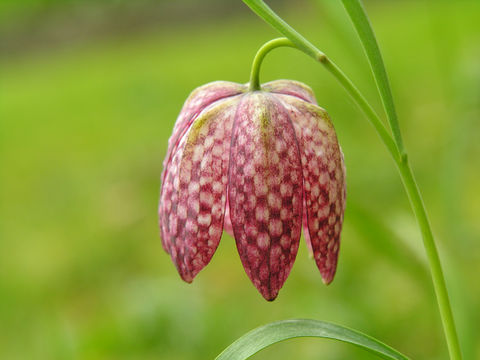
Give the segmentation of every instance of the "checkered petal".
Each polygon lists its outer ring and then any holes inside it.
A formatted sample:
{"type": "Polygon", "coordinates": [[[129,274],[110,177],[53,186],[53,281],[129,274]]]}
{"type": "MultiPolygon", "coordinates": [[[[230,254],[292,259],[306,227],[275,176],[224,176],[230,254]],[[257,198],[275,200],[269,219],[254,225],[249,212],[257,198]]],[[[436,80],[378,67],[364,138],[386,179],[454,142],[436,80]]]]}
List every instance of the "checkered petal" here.
{"type": "Polygon", "coordinates": [[[326,111],[317,106],[288,95],[277,95],[287,109],[294,125],[300,147],[303,170],[303,178],[304,198],[306,210],[306,225],[304,229],[306,241],[310,241],[316,263],[320,271],[323,281],[327,284],[332,281],[336,270],[346,196],[345,170],[342,152],[339,146],[334,128],[326,111]]]}
{"type": "Polygon", "coordinates": [[[226,198],[227,176],[231,135],[234,115],[240,97],[236,96],[217,101],[203,110],[194,120],[180,141],[171,160],[165,168],[165,177],[162,187],[159,212],[163,244],[165,248],[170,255],[182,279],[190,283],[200,270],[209,263],[219,243],[222,233],[226,198]]]}
{"type": "Polygon", "coordinates": [[[203,109],[219,100],[240,94],[246,91],[247,87],[244,85],[236,83],[224,81],[216,81],[201,86],[195,89],[189,96],[185,102],[176,121],[171,137],[169,139],[167,153],[163,163],[162,184],[165,180],[167,166],[171,161],[180,141],[190,126],[203,109]]]}
{"type": "Polygon", "coordinates": [[[302,172],[299,148],[292,123],[286,111],[273,95],[265,92],[252,92],[244,96],[236,113],[230,153],[229,181],[228,192],[231,218],[238,251],[242,262],[248,276],[265,299],[274,300],[289,274],[296,257],[301,230],[302,208],[302,172]]]}

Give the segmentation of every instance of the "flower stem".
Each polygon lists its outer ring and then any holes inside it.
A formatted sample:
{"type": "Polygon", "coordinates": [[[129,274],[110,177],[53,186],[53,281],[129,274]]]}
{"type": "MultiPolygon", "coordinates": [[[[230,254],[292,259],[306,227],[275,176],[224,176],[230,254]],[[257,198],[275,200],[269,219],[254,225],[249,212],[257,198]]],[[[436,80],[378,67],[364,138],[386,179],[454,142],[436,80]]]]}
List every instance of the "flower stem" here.
{"type": "Polygon", "coordinates": [[[401,157],[394,140],[384,125],[375,111],[362,94],[349,78],[345,75],[339,67],[325,56],[324,60],[321,63],[335,78],[344,88],[357,104],[364,113],[377,132],[381,139],[396,162],[400,161],[401,157]]]}
{"type": "MultiPolygon", "coordinates": [[[[255,13],[294,43],[297,48],[321,63],[337,80],[345,89],[365,114],[367,118],[375,128],[381,139],[394,159],[417,220],[422,236],[424,246],[429,263],[432,279],[451,360],[461,360],[462,357],[451,306],[438,252],[422,199],[401,140],[400,131],[397,125],[392,127],[397,136],[393,137],[387,130],[383,123],[363,95],[337,65],[327,58],[327,56],[292,28],[261,0],[243,0],[255,13]]],[[[393,119],[395,125],[396,121],[396,115],[393,119]]]]}
{"type": "Polygon", "coordinates": [[[404,156],[402,161],[397,162],[397,166],[406,191],[417,220],[422,236],[424,246],[429,262],[432,280],[442,321],[449,352],[450,359],[455,360],[461,360],[462,356],[459,342],[447,289],[441,264],[437,248],[435,243],[422,198],[419,189],[408,161],[408,157],[404,156]]]}
{"type": "MultiPolygon", "coordinates": [[[[295,48],[307,54],[323,65],[342,85],[365,114],[376,130],[396,162],[401,159],[394,140],[374,110],[365,98],[348,77],[342,72],[340,68],[323,53],[310,43],[305,44],[301,47],[297,45],[292,41],[287,38],[277,38],[265,43],[258,51],[252,64],[249,90],[252,91],[260,90],[259,74],[261,63],[268,52],[278,47],[290,47],[295,48]]],[[[302,39],[301,35],[299,38],[302,39]]]]}
{"type": "Polygon", "coordinates": [[[263,60],[267,53],[276,48],[281,47],[291,47],[296,48],[295,44],[292,43],[289,39],[285,38],[278,38],[270,41],[266,43],[260,48],[256,54],[252,65],[250,77],[249,88],[250,91],[255,91],[260,90],[259,72],[263,60]]]}

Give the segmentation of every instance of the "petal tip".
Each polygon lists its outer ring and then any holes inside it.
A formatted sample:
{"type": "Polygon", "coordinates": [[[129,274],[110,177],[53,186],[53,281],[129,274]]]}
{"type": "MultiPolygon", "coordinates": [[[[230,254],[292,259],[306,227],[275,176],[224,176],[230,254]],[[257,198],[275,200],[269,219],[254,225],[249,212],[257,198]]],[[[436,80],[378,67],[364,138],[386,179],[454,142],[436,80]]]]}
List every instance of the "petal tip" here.
{"type": "Polygon", "coordinates": [[[192,283],[195,276],[193,276],[190,274],[185,274],[179,271],[179,274],[182,280],[187,283],[190,284],[192,283]]]}
{"type": "Polygon", "coordinates": [[[323,283],[328,286],[330,284],[331,284],[334,279],[335,275],[336,269],[332,269],[332,270],[321,272],[321,278],[323,283]]]}
{"type": "Polygon", "coordinates": [[[186,279],[182,278],[183,281],[189,284],[191,284],[193,281],[193,279],[186,279]]]}
{"type": "Polygon", "coordinates": [[[261,292],[261,294],[265,300],[269,302],[273,302],[277,297],[279,292],[279,288],[278,290],[274,290],[270,292],[265,293],[261,292]]]}
{"type": "Polygon", "coordinates": [[[323,284],[327,286],[330,285],[333,280],[333,278],[331,279],[327,279],[322,276],[322,280],[323,284]]]}

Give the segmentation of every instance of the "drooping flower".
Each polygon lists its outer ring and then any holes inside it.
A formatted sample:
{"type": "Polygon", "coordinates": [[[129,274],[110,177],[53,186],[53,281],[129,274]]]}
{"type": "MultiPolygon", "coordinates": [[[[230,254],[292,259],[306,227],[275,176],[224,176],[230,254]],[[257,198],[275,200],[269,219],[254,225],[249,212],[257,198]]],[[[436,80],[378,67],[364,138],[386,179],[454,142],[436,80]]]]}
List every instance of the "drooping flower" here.
{"type": "Polygon", "coordinates": [[[189,283],[209,263],[218,245],[224,229],[233,234],[242,263],[248,276],[266,300],[274,300],[289,274],[297,254],[302,226],[307,244],[314,257],[324,282],[329,284],[335,275],[345,203],[345,171],[343,157],[334,128],[326,111],[318,106],[310,87],[296,81],[278,80],[263,85],[261,91],[249,91],[246,85],[221,81],[209,83],[194,90],[186,101],[174,127],[164,163],[159,211],[159,219],[163,247],[170,255],[182,279],[189,283]]]}

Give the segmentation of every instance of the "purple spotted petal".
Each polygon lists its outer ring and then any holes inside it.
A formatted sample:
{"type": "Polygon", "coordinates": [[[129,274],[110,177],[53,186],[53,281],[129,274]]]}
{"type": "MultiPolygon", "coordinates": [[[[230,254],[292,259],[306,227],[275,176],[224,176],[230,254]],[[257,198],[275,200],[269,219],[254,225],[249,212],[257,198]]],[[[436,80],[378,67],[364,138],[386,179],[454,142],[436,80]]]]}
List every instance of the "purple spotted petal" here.
{"type": "Polygon", "coordinates": [[[296,257],[301,230],[302,208],[302,172],[299,148],[295,135],[295,131],[287,113],[274,96],[265,92],[255,92],[244,95],[236,114],[231,147],[228,188],[231,219],[237,246],[246,273],[265,299],[270,300],[275,299],[280,289],[288,276],[296,257]]]}
{"type": "Polygon", "coordinates": [[[288,110],[295,128],[300,147],[303,170],[305,202],[307,213],[307,228],[305,228],[305,238],[310,240],[316,263],[322,276],[323,281],[327,284],[332,281],[336,270],[343,217],[345,206],[345,171],[342,154],[339,146],[334,128],[325,110],[291,96],[277,95],[288,110]]]}
{"type": "Polygon", "coordinates": [[[317,104],[314,94],[310,87],[300,82],[291,80],[284,80],[283,79],[269,82],[262,85],[262,89],[269,92],[294,96],[313,104],[317,104]]]}
{"type": "Polygon", "coordinates": [[[222,99],[240,94],[246,91],[246,86],[241,84],[224,81],[216,81],[204,85],[194,90],[189,96],[185,102],[174,126],[173,132],[169,140],[167,152],[163,165],[164,170],[161,178],[163,184],[166,174],[165,170],[172,159],[181,139],[195,119],[206,107],[222,99]]]}
{"type": "Polygon", "coordinates": [[[165,248],[169,252],[176,267],[183,280],[191,282],[196,275],[211,259],[219,243],[222,233],[226,196],[227,176],[231,133],[234,115],[239,100],[238,96],[218,101],[203,110],[190,126],[180,141],[171,161],[165,169],[166,176],[162,188],[159,213],[163,240],[165,248]]]}

